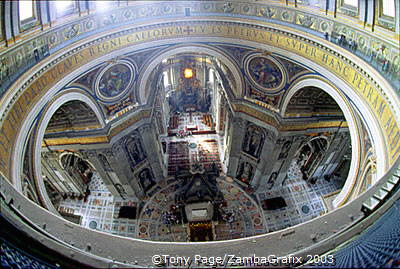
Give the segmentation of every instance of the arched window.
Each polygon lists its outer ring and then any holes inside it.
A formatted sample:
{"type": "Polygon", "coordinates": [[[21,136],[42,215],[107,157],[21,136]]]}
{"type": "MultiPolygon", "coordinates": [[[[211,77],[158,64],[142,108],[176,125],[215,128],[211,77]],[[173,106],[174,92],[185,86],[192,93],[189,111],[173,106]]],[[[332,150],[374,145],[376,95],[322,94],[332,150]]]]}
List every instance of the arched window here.
{"type": "Polygon", "coordinates": [[[343,0],[343,4],[346,5],[356,7],[358,7],[358,0],[343,0]]]}

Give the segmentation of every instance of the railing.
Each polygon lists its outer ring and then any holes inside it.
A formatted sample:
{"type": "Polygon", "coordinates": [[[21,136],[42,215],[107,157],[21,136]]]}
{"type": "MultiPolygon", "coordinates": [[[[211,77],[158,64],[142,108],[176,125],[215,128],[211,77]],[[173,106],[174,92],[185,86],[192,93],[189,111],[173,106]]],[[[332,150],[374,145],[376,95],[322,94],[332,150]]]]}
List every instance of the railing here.
{"type": "Polygon", "coordinates": [[[196,254],[209,257],[230,254],[240,256],[253,254],[257,256],[274,255],[280,256],[292,254],[306,261],[309,255],[324,254],[361,233],[383,215],[400,197],[399,181],[388,193],[382,201],[365,215],[361,210],[366,201],[375,195],[375,193],[385,187],[387,183],[400,174],[400,159],[398,159],[395,166],[375,185],[353,201],[346,205],[327,214],[307,222],[277,232],[246,238],[223,241],[200,243],[155,242],[121,237],[96,231],[92,231],[67,221],[49,212],[30,201],[14,189],[5,178],[1,177],[2,214],[16,224],[20,230],[25,231],[48,247],[86,264],[107,265],[115,264],[119,266],[123,264],[153,266],[151,256],[160,254],[192,257],[196,254]]]}

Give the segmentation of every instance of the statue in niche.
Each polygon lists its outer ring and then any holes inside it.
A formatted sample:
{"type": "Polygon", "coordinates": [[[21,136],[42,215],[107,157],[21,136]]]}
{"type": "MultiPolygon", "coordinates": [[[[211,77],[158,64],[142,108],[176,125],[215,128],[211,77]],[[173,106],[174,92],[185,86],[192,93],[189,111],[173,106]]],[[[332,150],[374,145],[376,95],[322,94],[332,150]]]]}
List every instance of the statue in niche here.
{"type": "Polygon", "coordinates": [[[141,186],[145,192],[155,185],[155,181],[154,180],[151,172],[149,168],[145,168],[138,174],[139,182],[141,186]]]}
{"type": "Polygon", "coordinates": [[[308,174],[311,164],[313,161],[313,153],[311,147],[307,144],[303,146],[297,156],[296,161],[297,164],[299,168],[302,173],[304,181],[305,180],[307,180],[309,176],[309,174],[308,174]]]}
{"type": "Polygon", "coordinates": [[[292,142],[290,141],[286,141],[283,145],[281,151],[279,155],[278,160],[286,159],[288,156],[288,155],[291,145],[292,142]]]}
{"type": "Polygon", "coordinates": [[[254,169],[252,165],[248,162],[242,162],[240,166],[237,174],[237,178],[241,181],[246,184],[249,184],[252,179],[254,173],[253,172],[254,169]]]}
{"type": "Polygon", "coordinates": [[[140,142],[139,138],[135,136],[131,136],[126,142],[126,148],[129,156],[134,166],[135,165],[145,159],[145,157],[146,157],[140,142]]]}
{"type": "Polygon", "coordinates": [[[261,152],[263,146],[264,140],[264,134],[261,128],[251,125],[247,128],[247,130],[245,136],[242,150],[252,156],[256,158],[258,158],[261,152]]]}
{"type": "Polygon", "coordinates": [[[111,171],[114,169],[112,169],[110,164],[107,158],[102,154],[98,154],[98,157],[101,163],[104,170],[107,171],[111,171]]]}
{"type": "Polygon", "coordinates": [[[273,172],[270,176],[270,177],[267,183],[267,187],[268,189],[272,189],[272,188],[274,185],[278,175],[277,172],[273,172]]]}
{"type": "Polygon", "coordinates": [[[115,187],[118,193],[119,193],[122,198],[123,198],[125,197],[123,196],[127,194],[125,190],[121,184],[119,183],[117,183],[116,185],[115,183],[115,187]]]}

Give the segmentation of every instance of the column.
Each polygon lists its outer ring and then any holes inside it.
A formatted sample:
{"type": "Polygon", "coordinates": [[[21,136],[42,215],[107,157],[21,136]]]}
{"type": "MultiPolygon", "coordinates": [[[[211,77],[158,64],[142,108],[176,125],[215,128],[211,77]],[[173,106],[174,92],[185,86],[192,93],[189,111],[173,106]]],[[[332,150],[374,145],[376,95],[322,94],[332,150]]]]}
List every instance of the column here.
{"type": "Polygon", "coordinates": [[[400,35],[400,3],[399,1],[395,1],[395,10],[396,8],[395,13],[395,33],[398,35],[396,36],[400,35]]]}
{"type": "Polygon", "coordinates": [[[329,15],[334,15],[332,16],[336,17],[336,10],[337,0],[328,0],[327,5],[328,16],[329,15]]]}
{"type": "Polygon", "coordinates": [[[280,186],[286,177],[287,176],[287,172],[294,158],[297,151],[299,150],[303,143],[306,138],[305,136],[297,136],[293,138],[292,143],[286,159],[284,159],[281,167],[278,172],[278,175],[275,182],[274,186],[280,186]]]}
{"type": "Polygon", "coordinates": [[[12,4],[16,1],[5,1],[4,6],[3,14],[2,15],[4,14],[4,19],[3,24],[4,22],[4,29],[5,39],[6,41],[8,46],[9,46],[13,43],[14,43],[13,33],[12,22],[12,4]]]}
{"type": "Polygon", "coordinates": [[[367,1],[360,1],[359,4],[359,19],[364,23],[364,27],[367,19],[367,13],[366,13],[368,5],[367,1]]]}
{"type": "Polygon", "coordinates": [[[365,20],[365,25],[370,29],[375,24],[374,20],[375,14],[375,7],[376,1],[374,0],[370,0],[366,2],[368,3],[367,4],[366,9],[367,12],[365,20]]]}

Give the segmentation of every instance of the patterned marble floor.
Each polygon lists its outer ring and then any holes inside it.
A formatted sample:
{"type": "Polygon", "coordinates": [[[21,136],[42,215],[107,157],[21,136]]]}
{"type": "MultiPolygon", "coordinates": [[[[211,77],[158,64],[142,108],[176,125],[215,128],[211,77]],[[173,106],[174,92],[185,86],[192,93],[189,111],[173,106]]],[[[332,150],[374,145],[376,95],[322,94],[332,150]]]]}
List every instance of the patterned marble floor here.
{"type": "Polygon", "coordinates": [[[197,113],[183,113],[174,116],[175,122],[173,128],[169,128],[168,131],[169,135],[161,140],[167,144],[168,172],[168,176],[174,176],[178,170],[188,170],[194,163],[201,163],[206,168],[214,164],[216,164],[218,168],[221,168],[219,157],[220,138],[215,133],[210,115],[196,112],[197,113]],[[191,134],[181,137],[176,134],[181,134],[186,132],[191,132],[191,134]]]}
{"type": "Polygon", "coordinates": [[[89,188],[91,192],[86,203],[82,200],[72,199],[67,199],[61,202],[58,208],[59,211],[69,212],[70,213],[81,216],[81,225],[88,228],[110,233],[130,237],[135,237],[136,233],[137,220],[125,219],[119,219],[118,217],[120,206],[130,206],[137,207],[138,203],[137,198],[124,200],[118,198],[114,198],[108,190],[101,179],[95,172],[89,185],[89,188]]]}
{"type": "Polygon", "coordinates": [[[286,228],[312,219],[325,213],[325,207],[322,198],[322,196],[329,194],[342,188],[334,182],[328,182],[323,179],[319,179],[316,184],[310,184],[302,179],[301,172],[299,168],[295,162],[292,162],[287,174],[287,178],[283,186],[276,186],[270,190],[256,195],[260,202],[266,199],[278,197],[282,197],[287,204],[287,207],[275,210],[263,210],[268,233],[270,232],[286,228]]]}
{"type": "MultiPolygon", "coordinates": [[[[235,222],[228,224],[217,224],[215,228],[217,236],[215,240],[223,240],[250,236],[278,230],[310,220],[324,213],[325,209],[321,196],[328,194],[340,188],[333,183],[327,182],[322,179],[313,185],[309,184],[301,179],[301,175],[297,166],[294,162],[290,167],[287,179],[283,188],[277,187],[257,195],[255,200],[233,183],[219,179],[218,184],[228,202],[226,210],[235,212],[235,222]],[[275,197],[283,197],[287,204],[287,208],[275,210],[262,210],[257,203],[262,200],[275,197]]],[[[113,197],[96,173],[88,187],[91,191],[87,201],[66,199],[60,203],[59,210],[81,216],[81,226],[123,236],[161,241],[187,241],[187,230],[185,226],[179,225],[163,225],[161,219],[165,212],[173,203],[173,197],[178,187],[177,183],[159,182],[158,187],[159,191],[154,194],[141,211],[138,220],[118,218],[120,206],[129,206],[138,207],[138,201],[134,199],[122,200],[113,197]]]]}
{"type": "MultiPolygon", "coordinates": [[[[264,222],[260,208],[254,200],[239,187],[222,179],[217,179],[217,186],[222,191],[226,204],[223,211],[233,213],[234,217],[231,223],[214,222],[216,234],[216,240],[222,240],[246,237],[265,233],[264,222]]],[[[187,224],[166,224],[164,220],[166,215],[170,208],[174,206],[174,199],[175,195],[179,189],[178,183],[172,183],[154,195],[145,205],[140,216],[138,224],[138,238],[159,241],[187,241],[188,237],[187,224]]]]}

